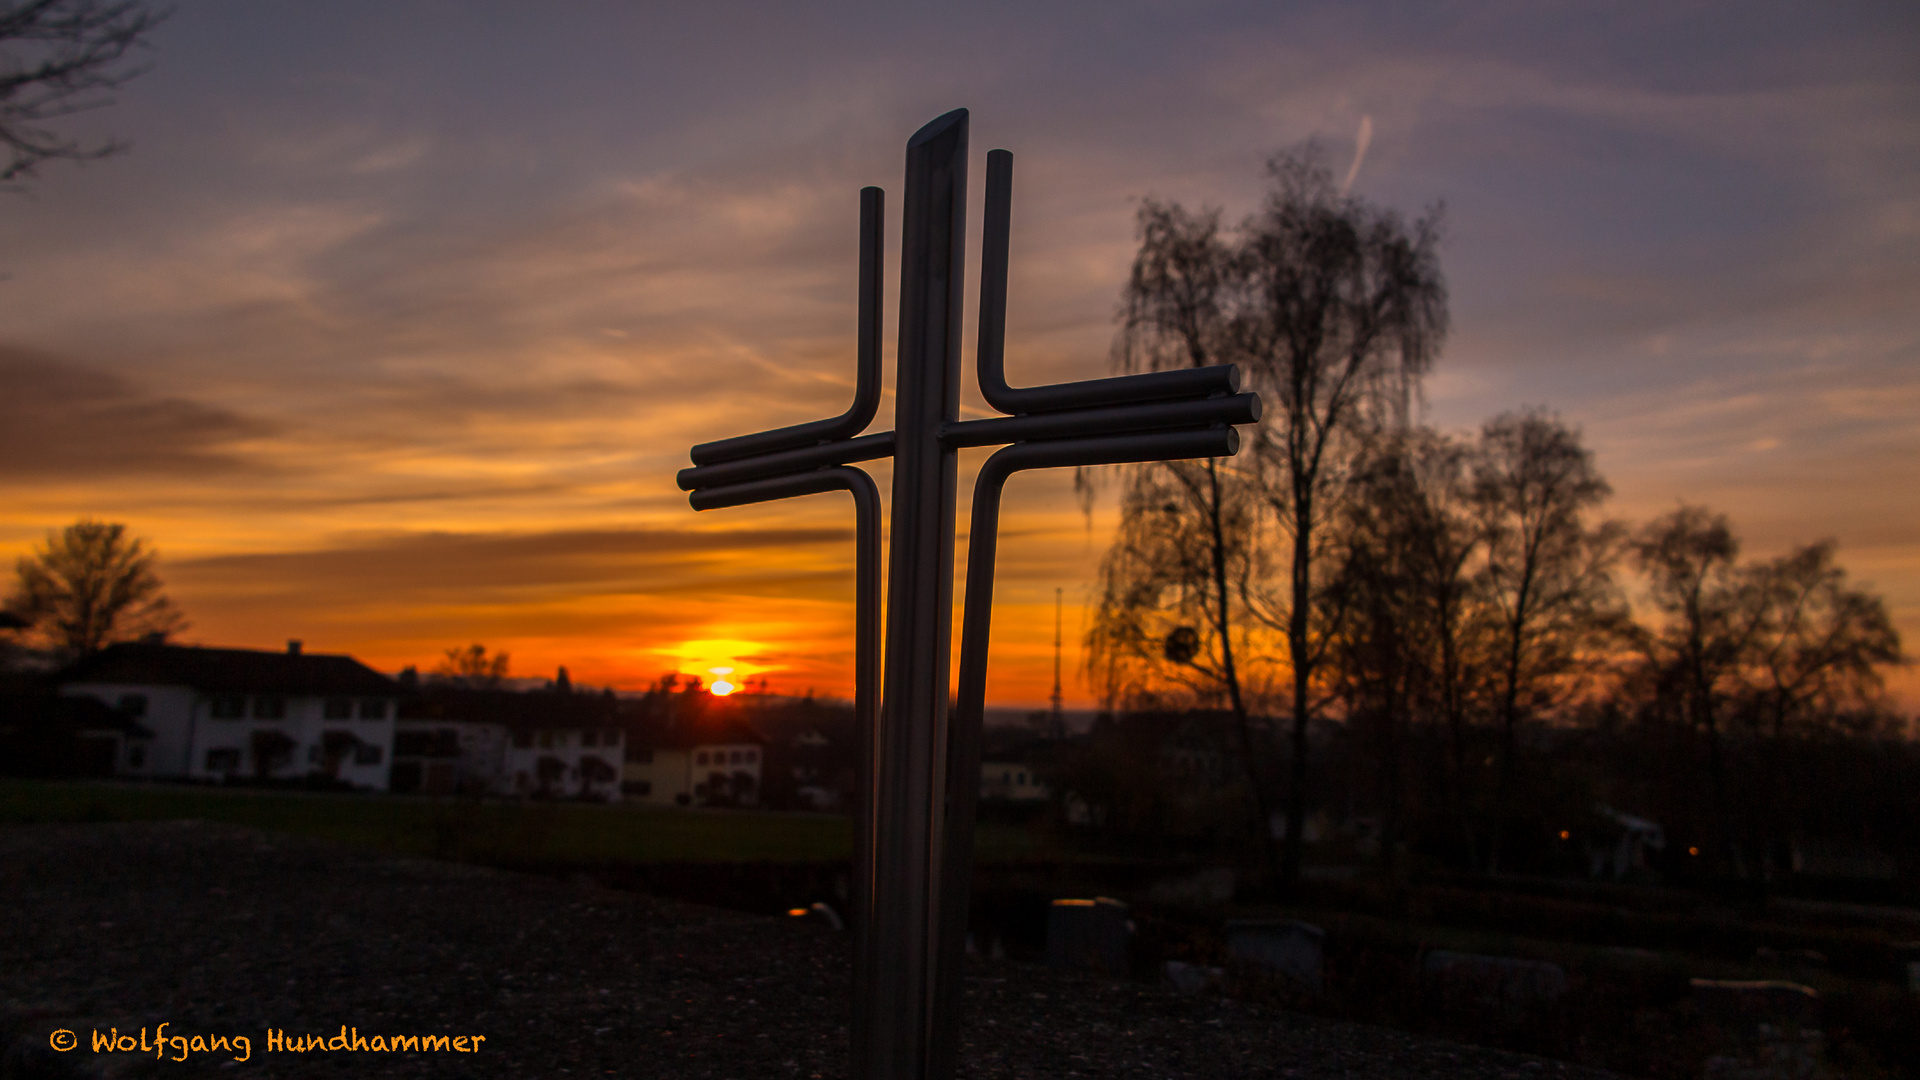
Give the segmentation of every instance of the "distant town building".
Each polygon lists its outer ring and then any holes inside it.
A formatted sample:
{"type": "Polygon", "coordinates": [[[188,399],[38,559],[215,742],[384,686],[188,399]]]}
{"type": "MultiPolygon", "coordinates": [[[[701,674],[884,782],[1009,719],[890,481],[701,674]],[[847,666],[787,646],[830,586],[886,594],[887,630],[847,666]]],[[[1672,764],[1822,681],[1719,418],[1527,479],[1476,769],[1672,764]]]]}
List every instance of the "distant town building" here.
{"type": "Polygon", "coordinates": [[[1024,760],[982,762],[979,799],[1013,802],[1030,802],[1047,800],[1050,789],[1040,780],[1035,766],[1024,760]]]}
{"type": "Polygon", "coordinates": [[[115,708],[137,726],[109,736],[115,776],[203,780],[329,778],[358,788],[387,789],[398,684],[348,656],[305,653],[295,640],[282,652],[141,643],[117,644],[78,663],[59,678],[60,695],[91,698],[115,708]]]}
{"type": "Polygon", "coordinates": [[[619,702],[610,695],[573,693],[558,688],[525,692],[429,684],[403,704],[396,732],[392,790],[398,793],[508,795],[617,801],[621,798],[621,770],[626,750],[619,702]]]}
{"type": "Polygon", "coordinates": [[[622,789],[630,800],[669,806],[758,806],[761,796],[766,738],[750,725],[735,718],[697,719],[665,716],[643,718],[633,729],[622,773],[622,789]]]}

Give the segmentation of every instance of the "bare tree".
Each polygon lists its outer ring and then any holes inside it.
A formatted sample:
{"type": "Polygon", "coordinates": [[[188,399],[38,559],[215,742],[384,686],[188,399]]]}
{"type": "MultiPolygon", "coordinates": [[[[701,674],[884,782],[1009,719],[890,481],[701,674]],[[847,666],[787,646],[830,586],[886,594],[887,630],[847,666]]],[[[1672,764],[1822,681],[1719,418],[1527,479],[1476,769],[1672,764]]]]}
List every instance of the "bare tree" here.
{"type": "Polygon", "coordinates": [[[89,146],[60,134],[48,126],[63,116],[110,103],[110,92],[147,70],[125,63],[128,52],[140,44],[168,13],[152,9],[144,0],[0,0],[0,146],[5,146],[9,158],[0,173],[0,183],[26,178],[45,160],[93,160],[124,149],[120,143],[89,146]]]}
{"type": "Polygon", "coordinates": [[[1500,732],[1500,765],[1487,869],[1498,872],[1502,831],[1514,788],[1518,726],[1524,715],[1538,715],[1568,691],[1567,677],[1580,675],[1625,624],[1611,575],[1624,540],[1617,524],[1589,527],[1583,516],[1612,493],[1576,432],[1548,413],[1535,411],[1498,416],[1483,427],[1475,468],[1474,500],[1486,551],[1486,583],[1495,656],[1500,732]]]}
{"type": "Polygon", "coordinates": [[[1404,422],[1410,397],[1438,351],[1447,329],[1446,293],[1438,262],[1438,211],[1407,226],[1398,216],[1343,193],[1315,149],[1274,158],[1268,170],[1276,185],[1262,214],[1248,223],[1235,266],[1242,299],[1232,325],[1236,358],[1247,366],[1269,409],[1254,449],[1265,474],[1262,486],[1270,512],[1292,542],[1286,585],[1255,610],[1271,624],[1285,628],[1291,689],[1291,759],[1281,876],[1287,888],[1298,881],[1303,849],[1309,727],[1318,707],[1312,688],[1338,611],[1321,601],[1319,557],[1329,543],[1322,526],[1334,518],[1351,479],[1351,463],[1368,438],[1404,422]]]}
{"type": "MultiPolygon", "coordinates": [[[[1142,469],[1131,475],[1183,495],[1157,504],[1145,497],[1128,501],[1137,517],[1122,517],[1122,545],[1168,506],[1191,517],[1203,570],[1205,621],[1191,626],[1195,647],[1207,649],[1208,670],[1235,718],[1263,835],[1270,828],[1271,810],[1259,760],[1265,756],[1249,700],[1247,643],[1274,636],[1263,660],[1286,673],[1291,689],[1291,775],[1286,798],[1286,838],[1276,871],[1285,885],[1298,880],[1304,827],[1308,725],[1329,696],[1314,683],[1337,617],[1321,557],[1329,542],[1322,525],[1333,519],[1351,474],[1350,463],[1368,437],[1403,423],[1413,388],[1436,354],[1446,328],[1445,292],[1437,262],[1437,215],[1407,224],[1340,191],[1316,150],[1274,158],[1269,169],[1274,186],[1264,209],[1231,234],[1222,234],[1217,211],[1192,212],[1150,201],[1141,209],[1141,246],[1127,290],[1120,353],[1124,367],[1161,369],[1230,362],[1241,364],[1268,404],[1248,465],[1142,469]],[[1268,539],[1288,541],[1284,560],[1266,554],[1268,539]]],[[[1105,594],[1127,595],[1129,573],[1156,569],[1150,562],[1114,563],[1105,594]]],[[[1128,638],[1095,628],[1092,653],[1128,638]]],[[[1164,653],[1165,664],[1193,666],[1183,643],[1164,653]]],[[[1136,638],[1136,656],[1152,657],[1136,638]]]]}
{"type": "MultiPolygon", "coordinates": [[[[1161,462],[1134,467],[1128,472],[1116,538],[1101,566],[1102,597],[1088,639],[1087,659],[1108,700],[1136,705],[1164,705],[1155,686],[1165,680],[1182,689],[1189,705],[1226,705],[1254,812],[1256,835],[1267,829],[1275,800],[1265,764],[1263,733],[1256,732],[1245,678],[1246,620],[1235,599],[1246,594],[1253,564],[1258,504],[1243,474],[1209,458],[1203,462],[1161,462]]],[[[1129,370],[1208,366],[1232,361],[1228,306],[1232,302],[1235,256],[1220,231],[1217,211],[1194,214],[1149,200],[1139,213],[1141,243],[1125,294],[1123,326],[1116,348],[1121,367],[1129,370]]]]}
{"type": "Polygon", "coordinates": [[[1429,770],[1437,779],[1442,818],[1453,824],[1471,862],[1478,859],[1465,799],[1469,701],[1475,681],[1468,668],[1476,608],[1484,593],[1481,538],[1471,511],[1472,482],[1470,446],[1424,427],[1376,443],[1355,471],[1355,495],[1348,500],[1339,526],[1345,545],[1335,587],[1346,594],[1340,605],[1354,614],[1338,638],[1336,665],[1347,685],[1349,721],[1372,710],[1380,716],[1386,801],[1382,842],[1388,851],[1401,826],[1399,750],[1416,718],[1423,718],[1439,729],[1446,752],[1429,770]]]}
{"type": "Polygon", "coordinates": [[[483,644],[474,643],[464,648],[456,647],[447,649],[441,661],[436,665],[435,674],[458,686],[473,688],[496,688],[507,675],[510,654],[500,652],[490,654],[483,644]]]}
{"type": "Polygon", "coordinates": [[[1796,731],[1814,731],[1873,704],[1884,684],[1879,669],[1902,662],[1901,642],[1881,596],[1847,586],[1845,571],[1834,562],[1835,541],[1825,539],[1748,570],[1749,586],[1759,593],[1761,619],[1757,653],[1757,686],[1762,702],[1755,721],[1765,725],[1765,734],[1777,741],[1796,731]]]}
{"type": "Polygon", "coordinates": [[[1764,629],[1765,609],[1737,569],[1738,544],[1724,515],[1713,514],[1701,507],[1684,505],[1644,526],[1631,543],[1634,560],[1647,579],[1650,600],[1658,622],[1636,632],[1653,685],[1656,704],[1705,736],[1713,804],[1714,858],[1740,863],[1730,824],[1730,792],[1723,715],[1726,702],[1743,694],[1751,653],[1764,629]]]}
{"type": "Polygon", "coordinates": [[[6,606],[29,624],[28,637],[68,660],[80,659],[116,642],[177,633],[187,625],[183,616],[164,594],[162,582],[154,569],[156,555],[143,540],[127,536],[125,525],[83,519],[57,533],[49,533],[44,546],[16,561],[17,586],[6,606]]]}
{"type": "Polygon", "coordinates": [[[1716,857],[1745,877],[1749,864],[1737,833],[1745,833],[1764,863],[1770,838],[1784,834],[1779,793],[1790,767],[1789,748],[1834,733],[1852,717],[1877,718],[1882,667],[1902,662],[1900,639],[1880,597],[1848,586],[1830,540],[1801,547],[1777,559],[1735,566],[1739,546],[1725,517],[1698,507],[1684,506],[1645,527],[1634,550],[1648,577],[1660,624],[1640,632],[1657,700],[1706,737],[1716,857]],[[1745,787],[1750,812],[1736,815],[1728,725],[1745,730],[1757,745],[1759,773],[1745,787]]]}

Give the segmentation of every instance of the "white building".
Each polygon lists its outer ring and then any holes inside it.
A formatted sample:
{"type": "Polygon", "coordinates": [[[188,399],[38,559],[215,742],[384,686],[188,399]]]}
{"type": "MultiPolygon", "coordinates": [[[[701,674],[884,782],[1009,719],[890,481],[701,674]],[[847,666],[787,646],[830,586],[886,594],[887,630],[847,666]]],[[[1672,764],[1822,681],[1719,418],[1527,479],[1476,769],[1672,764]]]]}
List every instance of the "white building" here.
{"type": "Polygon", "coordinates": [[[630,800],[666,806],[758,806],[762,784],[766,738],[745,722],[733,720],[703,722],[656,722],[640,725],[627,749],[620,785],[630,800]]]}
{"type": "Polygon", "coordinates": [[[200,780],[332,778],[358,788],[387,789],[398,687],[393,681],[345,655],[306,654],[295,640],[282,652],[134,643],[115,645],[79,663],[61,679],[61,695],[91,697],[117,708],[152,734],[123,736],[114,752],[115,776],[200,780]]]}
{"type": "Polygon", "coordinates": [[[522,692],[431,684],[405,703],[396,738],[392,791],[440,795],[461,791],[475,794],[617,801],[621,798],[621,769],[627,746],[618,719],[618,703],[610,696],[549,690],[522,692]]]}
{"type": "Polygon", "coordinates": [[[979,799],[1018,802],[1045,801],[1049,795],[1048,787],[1040,780],[1036,770],[1027,762],[1016,760],[982,762],[979,799]]]}

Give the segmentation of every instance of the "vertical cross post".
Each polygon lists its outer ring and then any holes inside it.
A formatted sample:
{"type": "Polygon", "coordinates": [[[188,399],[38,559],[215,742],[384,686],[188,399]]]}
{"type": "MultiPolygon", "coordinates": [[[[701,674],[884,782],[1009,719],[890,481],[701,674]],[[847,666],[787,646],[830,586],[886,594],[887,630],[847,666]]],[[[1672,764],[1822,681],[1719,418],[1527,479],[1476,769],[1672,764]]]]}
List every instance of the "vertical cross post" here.
{"type": "Polygon", "coordinates": [[[865,787],[859,802],[855,881],[856,941],[851,1059],[856,1080],[945,1080],[955,1069],[999,505],[1004,483],[1014,472],[1037,468],[1228,456],[1239,448],[1235,426],[1258,420],[1259,398],[1242,392],[1232,365],[1157,372],[1041,387],[1010,388],[1002,375],[1012,156],[1001,149],[989,154],[978,365],[981,393],[1006,416],[963,422],[957,419],[969,114],[962,108],[931,121],[909,140],[904,208],[895,431],[855,437],[871,418],[877,397],[879,191],[863,190],[859,387],[854,407],[841,417],[700,445],[677,480],[699,510],[840,488],[854,492],[860,519],[858,611],[862,634],[856,666],[865,787]],[[949,706],[957,450],[1001,444],[983,466],[974,490],[958,692],[949,706]],[[884,691],[877,724],[869,721],[877,659],[871,640],[878,542],[873,482],[848,463],[894,456],[885,625],[884,691]]]}
{"type": "Polygon", "coordinates": [[[871,940],[885,961],[870,973],[875,982],[863,1008],[875,1077],[923,1076],[926,1033],[934,1021],[933,967],[937,954],[940,836],[949,696],[957,452],[939,439],[942,428],[958,419],[968,127],[966,111],[957,109],[924,126],[908,143],[902,232],[901,283],[884,686],[877,749],[875,842],[880,855],[871,940]]]}

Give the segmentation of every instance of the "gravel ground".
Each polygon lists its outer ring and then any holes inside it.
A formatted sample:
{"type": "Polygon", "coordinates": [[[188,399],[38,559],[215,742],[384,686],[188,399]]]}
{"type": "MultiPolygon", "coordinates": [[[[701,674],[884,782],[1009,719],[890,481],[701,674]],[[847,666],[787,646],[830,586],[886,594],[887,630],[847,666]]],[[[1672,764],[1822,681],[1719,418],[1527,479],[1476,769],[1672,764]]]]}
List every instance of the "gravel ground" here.
{"type": "MultiPolygon", "coordinates": [[[[800,920],[767,919],[470,866],[395,858],[314,841],[198,821],[0,828],[0,1077],[246,1076],[263,1077],[453,1076],[694,1078],[837,1077],[846,1075],[847,939],[800,920]],[[343,1026],[359,1035],[484,1036],[476,1052],[271,1049],[267,1034],[336,1036],[343,1026]],[[94,1052],[92,1038],[145,1030],[148,1051],[94,1052]],[[195,1049],[192,1036],[249,1039],[249,1061],[233,1050],[195,1049]],[[55,1054],[48,1041],[57,1030],[74,1031],[78,1049],[55,1054]],[[169,1046],[157,1056],[153,1037],[164,1021],[169,1046]]],[[[1120,982],[995,961],[969,975],[961,1072],[964,1077],[1606,1077],[1595,1070],[1120,982]]]]}

